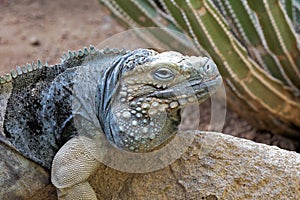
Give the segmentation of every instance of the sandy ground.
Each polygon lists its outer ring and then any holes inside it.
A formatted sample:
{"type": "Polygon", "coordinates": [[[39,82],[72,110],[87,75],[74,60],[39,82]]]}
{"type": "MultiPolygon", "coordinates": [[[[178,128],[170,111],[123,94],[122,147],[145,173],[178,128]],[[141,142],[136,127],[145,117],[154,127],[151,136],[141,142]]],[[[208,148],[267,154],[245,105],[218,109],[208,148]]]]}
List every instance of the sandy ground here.
{"type": "Polygon", "coordinates": [[[52,64],[56,63],[64,52],[70,49],[75,50],[91,44],[98,44],[106,38],[125,29],[117,23],[114,19],[109,16],[109,11],[100,6],[96,0],[81,1],[77,0],[52,1],[42,0],[13,0],[3,1],[0,5],[0,66],[1,71],[5,71],[16,65],[22,65],[28,62],[33,61],[38,59],[45,60],[52,64]]]}
{"type": "MultiPolygon", "coordinates": [[[[58,62],[63,53],[69,50],[77,50],[91,44],[96,46],[107,38],[126,29],[110,16],[110,12],[102,6],[100,6],[96,0],[89,0],[85,1],[77,0],[51,1],[43,0],[0,0],[0,73],[3,74],[16,65],[22,65],[38,60],[46,61],[50,64],[54,64],[58,62]]],[[[299,150],[299,142],[294,140],[271,134],[265,131],[258,131],[228,109],[225,126],[223,132],[229,134],[268,144],[274,145],[291,150],[299,150]]],[[[208,120],[210,116],[208,111],[209,103],[205,103],[201,108],[204,114],[204,120],[200,127],[202,129],[206,129],[208,120]]]]}

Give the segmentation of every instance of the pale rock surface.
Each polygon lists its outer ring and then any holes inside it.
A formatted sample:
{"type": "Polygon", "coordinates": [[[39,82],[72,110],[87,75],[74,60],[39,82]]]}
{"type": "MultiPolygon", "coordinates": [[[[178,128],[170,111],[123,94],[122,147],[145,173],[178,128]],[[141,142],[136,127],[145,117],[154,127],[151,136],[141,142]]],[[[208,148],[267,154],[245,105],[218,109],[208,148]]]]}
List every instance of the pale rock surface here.
{"type": "MultiPolygon", "coordinates": [[[[97,192],[98,199],[211,199],[300,199],[300,155],[295,152],[291,152],[263,144],[259,144],[243,139],[237,138],[219,133],[197,132],[192,131],[191,134],[196,134],[193,143],[184,154],[180,158],[170,165],[158,171],[142,174],[133,174],[118,171],[102,165],[96,174],[90,178],[90,182],[97,192]]],[[[49,185],[49,177],[45,171],[31,162],[26,161],[20,156],[14,157],[15,153],[6,153],[7,149],[1,147],[0,156],[1,178],[0,182],[1,194],[12,195],[14,190],[6,184],[15,185],[18,190],[19,199],[39,199],[55,199],[55,189],[49,185]],[[10,175],[10,180],[4,177],[10,175]],[[7,172],[11,169],[14,172],[7,172]]],[[[12,199],[7,196],[0,199],[12,199]]]]}

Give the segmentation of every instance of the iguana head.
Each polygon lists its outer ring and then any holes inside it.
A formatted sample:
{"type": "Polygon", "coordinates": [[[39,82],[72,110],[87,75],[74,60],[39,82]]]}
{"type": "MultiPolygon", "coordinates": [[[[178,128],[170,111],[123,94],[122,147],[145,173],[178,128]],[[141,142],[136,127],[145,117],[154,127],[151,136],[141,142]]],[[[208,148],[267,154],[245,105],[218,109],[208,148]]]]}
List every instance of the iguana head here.
{"type": "Polygon", "coordinates": [[[174,135],[180,122],[180,109],[189,104],[194,103],[201,103],[214,92],[221,83],[221,77],[215,64],[212,60],[206,57],[185,56],[177,52],[172,51],[160,53],[151,50],[139,49],[120,59],[113,64],[119,66],[117,73],[114,67],[115,72],[106,72],[106,76],[110,75],[110,80],[118,79],[118,83],[113,85],[113,94],[109,96],[110,100],[106,102],[107,106],[104,128],[104,131],[110,141],[120,148],[126,150],[136,152],[146,152],[154,149],[164,143],[174,135]],[[117,76],[114,79],[112,75],[117,76]]]}

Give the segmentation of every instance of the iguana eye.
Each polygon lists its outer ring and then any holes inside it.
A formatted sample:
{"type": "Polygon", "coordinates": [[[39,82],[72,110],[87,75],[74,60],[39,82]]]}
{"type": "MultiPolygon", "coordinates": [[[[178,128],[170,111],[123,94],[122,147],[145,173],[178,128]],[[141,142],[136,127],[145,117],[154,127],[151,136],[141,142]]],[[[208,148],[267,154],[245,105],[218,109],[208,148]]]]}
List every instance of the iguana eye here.
{"type": "Polygon", "coordinates": [[[160,68],[154,72],[153,75],[154,78],[160,81],[167,81],[172,80],[175,76],[171,70],[167,68],[160,68]]]}

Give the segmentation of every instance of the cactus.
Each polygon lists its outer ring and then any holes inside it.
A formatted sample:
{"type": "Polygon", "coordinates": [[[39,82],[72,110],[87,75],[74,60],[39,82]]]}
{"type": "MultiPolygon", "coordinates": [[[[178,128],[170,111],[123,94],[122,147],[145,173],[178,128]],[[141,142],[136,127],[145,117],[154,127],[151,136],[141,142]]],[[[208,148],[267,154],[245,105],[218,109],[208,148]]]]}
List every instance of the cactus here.
{"type": "MultiPolygon", "coordinates": [[[[285,0],[171,0],[98,0],[109,8],[117,17],[130,27],[167,27],[189,35],[199,50],[205,49],[218,65],[226,87],[229,105],[243,117],[254,124],[257,128],[288,136],[300,138],[300,53],[298,41],[298,34],[300,19],[300,1],[285,0]]],[[[161,39],[160,42],[170,45],[170,41],[161,39]]]]}

